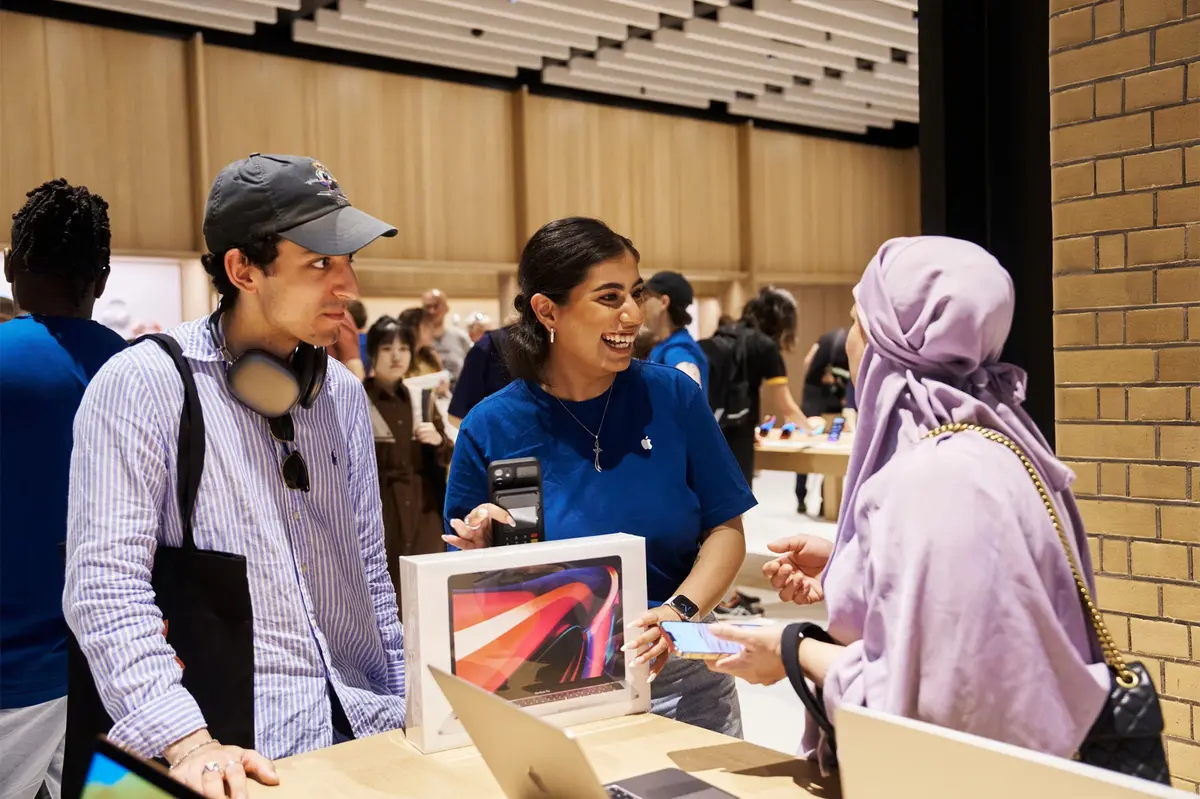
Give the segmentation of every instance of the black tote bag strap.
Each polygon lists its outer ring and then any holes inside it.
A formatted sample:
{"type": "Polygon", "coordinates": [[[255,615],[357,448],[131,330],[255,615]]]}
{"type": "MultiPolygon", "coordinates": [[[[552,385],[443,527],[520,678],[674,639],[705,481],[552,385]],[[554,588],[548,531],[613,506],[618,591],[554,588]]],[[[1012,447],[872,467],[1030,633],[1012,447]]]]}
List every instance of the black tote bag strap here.
{"type": "Polygon", "coordinates": [[[183,534],[183,550],[195,551],[193,531],[193,515],[204,465],[205,453],[205,434],[202,408],[193,373],[176,339],[162,332],[142,336],[134,341],[133,346],[145,340],[152,340],[167,353],[174,363],[183,383],[184,395],[179,424],[177,465],[178,487],[178,502],[183,534]]]}
{"type": "Polygon", "coordinates": [[[833,725],[828,717],[822,698],[813,693],[806,680],[799,662],[798,650],[801,635],[828,643],[835,643],[825,630],[811,622],[788,624],[784,629],[781,643],[783,664],[790,683],[810,714],[824,734],[831,751],[836,752],[836,742],[833,725]]]}

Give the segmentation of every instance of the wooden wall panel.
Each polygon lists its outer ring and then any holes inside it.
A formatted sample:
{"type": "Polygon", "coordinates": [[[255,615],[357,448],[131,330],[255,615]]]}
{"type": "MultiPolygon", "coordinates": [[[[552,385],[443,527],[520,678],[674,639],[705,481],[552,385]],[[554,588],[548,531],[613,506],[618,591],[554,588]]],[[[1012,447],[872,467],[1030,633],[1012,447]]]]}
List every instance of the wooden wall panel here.
{"type": "Polygon", "coordinates": [[[666,269],[694,272],[738,269],[740,253],[736,127],[696,120],[530,95],[526,103],[525,156],[527,179],[527,235],[549,220],[574,215],[598,216],[632,239],[643,255],[647,271],[666,269]]]}
{"type": "Polygon", "coordinates": [[[6,13],[2,23],[3,102],[6,116],[0,188],[6,208],[19,208],[24,193],[45,180],[61,176],[103,195],[109,203],[114,249],[145,251],[188,250],[192,248],[196,215],[191,180],[186,44],[182,41],[6,13]]]}
{"type": "Polygon", "coordinates": [[[11,122],[0,126],[0,202],[9,214],[33,185],[60,174],[104,194],[113,206],[114,248],[137,252],[194,249],[207,184],[222,165],[255,151],[312,154],[330,167],[356,205],[397,225],[402,233],[363,252],[410,277],[387,276],[395,291],[413,291],[440,275],[435,264],[473,262],[476,270],[446,274],[446,289],[476,296],[492,292],[496,278],[477,264],[512,264],[529,233],[550,219],[573,214],[597,215],[634,240],[643,254],[646,273],[672,267],[708,281],[727,281],[746,269],[741,285],[766,280],[803,285],[801,322],[822,320],[802,337],[816,336],[827,324],[816,304],[829,300],[839,321],[848,307],[842,290],[812,284],[851,284],[884,238],[919,232],[919,189],[917,153],[536,96],[517,97],[512,93],[206,45],[193,54],[187,42],[0,12],[0,105],[11,122]],[[192,105],[191,65],[197,64],[203,111],[192,105]],[[206,175],[191,174],[201,163],[206,175]]]}
{"type": "Polygon", "coordinates": [[[330,169],[355,205],[397,226],[401,232],[393,239],[381,239],[362,254],[366,257],[510,263],[516,258],[510,93],[488,89],[209,46],[206,61],[211,171],[255,151],[316,156],[330,169]]]}
{"type": "Polygon", "coordinates": [[[435,288],[441,289],[451,300],[455,298],[496,298],[499,293],[499,278],[496,274],[473,270],[438,269],[435,265],[429,264],[422,267],[369,267],[357,269],[360,293],[364,295],[383,296],[420,296],[425,292],[435,288]]]}
{"type": "Polygon", "coordinates": [[[0,126],[0,240],[9,240],[9,216],[24,204],[26,192],[55,175],[51,146],[49,94],[44,19],[37,17],[0,11],[0,108],[4,111],[0,126]]]}
{"type": "Polygon", "coordinates": [[[313,74],[317,64],[224,47],[206,46],[204,59],[207,121],[209,183],[226,164],[255,152],[287,154],[314,154],[316,142],[316,118],[320,110],[315,103],[313,74]]]}
{"type": "Polygon", "coordinates": [[[750,177],[751,233],[758,272],[773,275],[784,273],[844,278],[853,282],[882,242],[891,237],[920,234],[918,150],[900,150],[756,129],[751,136],[750,177]]]}

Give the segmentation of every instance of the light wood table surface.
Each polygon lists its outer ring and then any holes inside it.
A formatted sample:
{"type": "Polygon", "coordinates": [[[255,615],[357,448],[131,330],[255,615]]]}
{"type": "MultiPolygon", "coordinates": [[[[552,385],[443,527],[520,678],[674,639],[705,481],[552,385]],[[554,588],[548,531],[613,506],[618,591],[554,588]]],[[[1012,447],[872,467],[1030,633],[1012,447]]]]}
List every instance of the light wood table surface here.
{"type": "Polygon", "coordinates": [[[842,493],[842,478],[846,475],[852,447],[853,433],[846,433],[836,442],[830,443],[823,437],[804,437],[784,439],[773,438],[761,439],[756,443],[755,466],[757,470],[781,471],[802,474],[820,474],[826,477],[823,488],[824,502],[823,516],[830,520],[836,520],[842,493]]]}
{"type": "Polygon", "coordinates": [[[759,441],[756,446],[755,465],[756,469],[772,470],[842,477],[846,476],[851,450],[852,436],[833,443],[820,439],[813,441],[787,439],[759,441]]]}
{"type": "MultiPolygon", "coordinates": [[[[584,724],[572,728],[602,782],[607,783],[664,768],[679,768],[740,797],[841,797],[836,776],[822,779],[815,763],[650,714],[644,714],[584,724]]],[[[391,732],[284,759],[276,763],[282,784],[276,788],[251,784],[251,799],[396,799],[402,797],[426,799],[503,799],[504,795],[474,747],[423,755],[398,732],[391,732]]]]}

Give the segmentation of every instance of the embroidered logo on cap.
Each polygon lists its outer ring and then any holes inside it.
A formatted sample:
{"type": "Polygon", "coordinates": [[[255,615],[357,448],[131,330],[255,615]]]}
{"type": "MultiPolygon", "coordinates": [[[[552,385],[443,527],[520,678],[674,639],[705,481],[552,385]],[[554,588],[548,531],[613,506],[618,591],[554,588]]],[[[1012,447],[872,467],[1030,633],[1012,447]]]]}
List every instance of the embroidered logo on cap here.
{"type": "Polygon", "coordinates": [[[322,196],[327,196],[344,197],[343,193],[337,181],[332,174],[321,162],[313,161],[312,166],[316,177],[305,182],[309,185],[319,185],[324,187],[323,191],[317,193],[322,196]]]}

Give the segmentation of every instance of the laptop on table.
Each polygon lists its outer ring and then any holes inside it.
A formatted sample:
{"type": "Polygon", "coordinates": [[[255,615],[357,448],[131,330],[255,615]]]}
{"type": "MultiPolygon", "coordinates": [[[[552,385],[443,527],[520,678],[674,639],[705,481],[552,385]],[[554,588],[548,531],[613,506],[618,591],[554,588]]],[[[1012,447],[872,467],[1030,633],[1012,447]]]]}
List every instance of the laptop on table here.
{"type": "Polygon", "coordinates": [[[1184,793],[1163,785],[981,737],[861,707],[845,706],[839,708],[836,721],[839,771],[844,799],[960,799],[967,796],[971,799],[1063,799],[1079,797],[1090,799],[1136,799],[1184,797],[1184,793]]]}
{"type": "Polygon", "coordinates": [[[465,680],[431,666],[430,671],[489,769],[509,799],[547,799],[551,797],[568,797],[582,799],[729,799],[734,796],[678,769],[666,769],[604,785],[596,775],[581,746],[572,734],[465,680]]]}
{"type": "Polygon", "coordinates": [[[203,799],[200,795],[175,780],[159,767],[125,752],[101,737],[97,739],[88,768],[81,793],[78,797],[65,797],[65,799],[203,799]]]}

